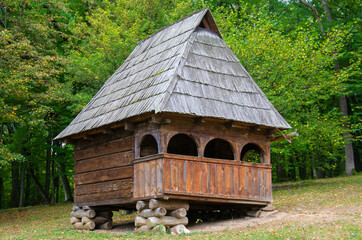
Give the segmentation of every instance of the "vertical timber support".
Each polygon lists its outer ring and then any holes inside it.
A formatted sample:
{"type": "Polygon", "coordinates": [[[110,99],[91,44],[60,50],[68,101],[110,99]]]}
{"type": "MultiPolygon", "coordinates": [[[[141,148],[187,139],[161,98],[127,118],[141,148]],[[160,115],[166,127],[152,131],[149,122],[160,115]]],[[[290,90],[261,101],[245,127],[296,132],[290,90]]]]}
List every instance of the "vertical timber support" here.
{"type": "Polygon", "coordinates": [[[167,201],[154,199],[151,199],[149,202],[145,201],[138,201],[136,205],[137,212],[137,216],[135,220],[135,233],[142,232],[152,232],[165,233],[167,232],[173,235],[175,235],[184,233],[187,234],[191,232],[184,226],[188,224],[187,212],[189,209],[189,204],[185,202],[168,200],[167,201]],[[166,226],[170,227],[169,231],[166,231],[166,226]]]}
{"type": "Polygon", "coordinates": [[[112,229],[113,225],[112,216],[113,218],[113,213],[111,209],[106,207],[99,207],[95,208],[87,206],[80,207],[74,206],[72,211],[70,215],[71,215],[70,221],[72,229],[79,230],[85,230],[104,229],[108,230],[112,229]]]}

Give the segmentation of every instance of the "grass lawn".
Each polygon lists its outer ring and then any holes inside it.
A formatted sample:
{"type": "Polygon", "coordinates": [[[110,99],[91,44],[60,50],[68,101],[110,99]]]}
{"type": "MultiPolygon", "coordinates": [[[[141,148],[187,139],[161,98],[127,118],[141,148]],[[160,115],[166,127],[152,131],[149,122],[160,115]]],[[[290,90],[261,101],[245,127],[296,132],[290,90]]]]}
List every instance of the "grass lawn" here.
{"type": "MultiPolygon", "coordinates": [[[[0,211],[0,239],[201,239],[328,239],[362,239],[362,175],[344,177],[279,184],[275,186],[273,191],[274,205],[281,212],[286,213],[286,217],[264,224],[221,232],[205,233],[199,233],[195,232],[189,235],[179,236],[148,234],[134,234],[130,233],[122,235],[112,233],[80,231],[71,230],[69,221],[72,204],[61,204],[54,206],[37,206],[4,210],[0,211]]],[[[115,224],[131,221],[134,215],[125,215],[121,212],[117,212],[113,218],[115,224]]]]}

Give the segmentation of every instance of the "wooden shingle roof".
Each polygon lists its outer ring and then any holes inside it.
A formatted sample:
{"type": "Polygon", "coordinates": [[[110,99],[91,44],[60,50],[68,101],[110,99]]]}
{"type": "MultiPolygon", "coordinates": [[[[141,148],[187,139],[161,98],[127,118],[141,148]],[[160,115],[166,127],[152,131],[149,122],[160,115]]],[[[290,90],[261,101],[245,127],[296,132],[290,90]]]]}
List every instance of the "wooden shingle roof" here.
{"type": "Polygon", "coordinates": [[[140,42],[130,55],[114,74],[109,78],[98,92],[71,123],[55,139],[62,139],[86,131],[114,123],[135,116],[150,112],[164,112],[179,113],[205,117],[213,117],[283,129],[289,129],[289,125],[272,105],[241,64],[235,55],[223,40],[211,15],[210,11],[206,8],[187,17],[159,31],[153,35],[140,42]]]}

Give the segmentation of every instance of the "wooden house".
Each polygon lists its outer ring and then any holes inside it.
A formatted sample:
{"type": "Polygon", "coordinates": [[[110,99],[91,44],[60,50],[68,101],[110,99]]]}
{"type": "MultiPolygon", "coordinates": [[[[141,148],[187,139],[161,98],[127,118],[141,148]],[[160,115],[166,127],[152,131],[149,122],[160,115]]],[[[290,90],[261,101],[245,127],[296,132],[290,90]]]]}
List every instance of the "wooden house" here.
{"type": "Polygon", "coordinates": [[[192,209],[219,207],[265,206],[272,201],[272,184],[270,154],[270,142],[274,139],[274,132],[291,128],[273,106],[242,65],[223,39],[209,9],[203,9],[159,31],[140,42],[129,56],[73,121],[55,138],[75,145],[75,205],[80,206],[112,206],[124,209],[134,209],[137,201],[146,199],[175,199],[187,201],[192,209]],[[253,152],[253,162],[248,156],[253,152]]]}

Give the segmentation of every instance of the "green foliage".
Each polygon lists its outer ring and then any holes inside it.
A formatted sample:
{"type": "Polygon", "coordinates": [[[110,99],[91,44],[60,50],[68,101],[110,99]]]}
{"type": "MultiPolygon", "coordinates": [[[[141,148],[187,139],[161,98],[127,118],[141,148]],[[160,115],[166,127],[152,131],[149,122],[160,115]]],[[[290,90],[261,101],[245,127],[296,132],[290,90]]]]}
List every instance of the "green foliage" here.
{"type": "MultiPolygon", "coordinates": [[[[273,180],[279,181],[338,176],[344,172],[344,121],[351,128],[353,144],[361,149],[361,34],[360,27],[361,15],[359,1],[333,0],[328,1],[335,21],[329,22],[320,1],[309,1],[319,11],[325,32],[321,34],[319,25],[312,13],[297,0],[288,1],[268,0],[255,1],[247,0],[226,1],[222,0],[163,0],[157,1],[135,0],[65,0],[61,1],[45,0],[15,0],[0,2],[0,169],[5,191],[0,203],[5,202],[6,207],[10,206],[12,182],[12,173],[21,171],[15,163],[22,162],[29,169],[33,169],[40,183],[45,186],[49,160],[53,171],[49,192],[57,191],[57,176],[66,175],[72,184],[73,164],[73,148],[51,140],[71,122],[103,84],[116,70],[132,51],[138,42],[162,28],[195,11],[209,6],[224,38],[253,78],[282,115],[301,135],[290,144],[284,141],[272,143],[273,180]],[[345,94],[349,99],[350,116],[342,120],[337,97],[345,94]],[[57,167],[58,163],[66,166],[63,173],[57,167]],[[337,59],[340,65],[339,69],[334,69],[337,59]]],[[[26,191],[36,192],[34,185],[28,178],[26,191]]],[[[39,201],[38,196],[34,193],[28,204],[39,201]]]]}

